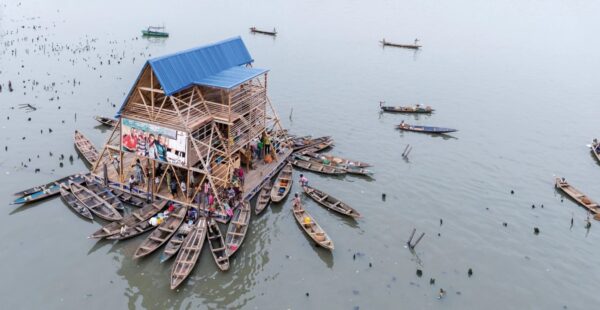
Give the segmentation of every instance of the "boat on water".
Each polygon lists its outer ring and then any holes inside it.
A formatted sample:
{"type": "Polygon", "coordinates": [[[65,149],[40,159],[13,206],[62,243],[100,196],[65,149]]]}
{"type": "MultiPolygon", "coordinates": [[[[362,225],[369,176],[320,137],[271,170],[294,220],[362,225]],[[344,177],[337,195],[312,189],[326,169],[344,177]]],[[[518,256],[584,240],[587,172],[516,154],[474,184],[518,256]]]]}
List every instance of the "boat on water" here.
{"type": "Polygon", "coordinates": [[[382,104],[386,102],[381,101],[380,104],[380,109],[384,112],[406,113],[411,113],[424,114],[431,113],[435,110],[429,106],[422,107],[419,103],[414,106],[385,106],[382,104]]]}
{"type": "Polygon", "coordinates": [[[112,188],[112,191],[121,201],[126,203],[132,206],[140,208],[146,205],[146,200],[135,195],[129,192],[119,189],[112,188]]]}
{"type": "Polygon", "coordinates": [[[379,42],[385,47],[386,46],[403,48],[414,49],[419,49],[423,46],[417,44],[418,40],[419,39],[415,39],[415,43],[413,44],[402,44],[394,43],[384,40],[386,39],[381,39],[383,40],[379,42]]]}
{"type": "Polygon", "coordinates": [[[597,139],[593,139],[593,143],[590,145],[590,149],[592,153],[598,161],[599,163],[600,161],[600,144],[597,139]]]}
{"type": "Polygon", "coordinates": [[[273,28],[273,31],[263,30],[258,29],[255,27],[250,27],[250,31],[253,33],[266,34],[264,35],[276,36],[277,34],[277,32],[275,28],[273,28]]]}
{"type": "Polygon", "coordinates": [[[292,173],[293,169],[291,163],[287,163],[284,167],[279,173],[275,181],[270,193],[270,197],[273,202],[279,202],[285,198],[289,193],[293,182],[292,177],[292,173]]]}
{"type": "Polygon", "coordinates": [[[311,158],[321,160],[326,160],[337,166],[352,166],[364,168],[371,167],[372,165],[368,163],[349,159],[344,158],[328,154],[314,153],[306,153],[302,155],[304,155],[311,158]]]}
{"type": "Polygon", "coordinates": [[[37,201],[59,194],[61,185],[69,185],[69,183],[75,183],[80,184],[84,182],[84,178],[85,174],[74,174],[48,183],[43,185],[37,186],[15,193],[15,195],[21,196],[10,203],[13,204],[22,204],[29,203],[37,201]]]}
{"type": "Polygon", "coordinates": [[[353,218],[357,218],[361,216],[359,212],[340,200],[324,192],[312,187],[308,186],[303,186],[304,192],[311,198],[321,205],[331,210],[336,212],[353,218]]]}
{"type": "Polygon", "coordinates": [[[115,127],[117,124],[117,120],[115,119],[103,116],[99,116],[97,115],[93,118],[103,125],[110,127],[115,127]]]}
{"type": "Polygon", "coordinates": [[[88,237],[89,238],[100,239],[109,237],[113,235],[120,235],[122,230],[123,235],[140,231],[136,227],[143,230],[139,223],[147,223],[150,218],[151,218],[161,211],[165,206],[167,202],[166,200],[161,200],[150,203],[139,209],[138,209],[127,215],[120,221],[112,222],[105,225],[88,237]]]}
{"type": "Polygon", "coordinates": [[[170,285],[171,289],[177,288],[190,274],[198,260],[199,259],[207,232],[207,219],[204,217],[200,217],[191,232],[186,237],[181,247],[171,270],[171,278],[170,285]]]}
{"type": "Polygon", "coordinates": [[[257,215],[259,214],[264,210],[271,200],[271,191],[274,183],[268,182],[263,185],[263,186],[260,191],[255,205],[255,214],[257,215]]]}
{"type": "Polygon", "coordinates": [[[426,126],[422,126],[410,125],[403,122],[396,126],[397,129],[406,131],[419,132],[425,133],[440,134],[455,132],[457,131],[456,129],[440,127],[426,126]]]}
{"type": "Polygon", "coordinates": [[[90,165],[94,165],[94,163],[99,159],[99,154],[97,150],[90,140],[86,137],[79,131],[75,130],[74,141],[76,148],[78,151],[90,165]]]}
{"type": "MultiPolygon", "coordinates": [[[[313,155],[303,155],[295,154],[293,158],[297,159],[315,164],[312,168],[315,169],[320,165],[344,171],[349,174],[359,175],[372,177],[373,172],[360,166],[355,166],[352,162],[344,164],[341,164],[342,160],[334,161],[329,158],[324,157],[320,157],[319,154],[311,153],[313,155]]],[[[327,171],[315,171],[322,173],[327,173],[327,171]]],[[[336,172],[335,170],[332,171],[336,172]]]]}
{"type": "Polygon", "coordinates": [[[251,216],[251,212],[250,203],[247,201],[243,201],[240,205],[234,212],[234,214],[229,224],[228,229],[225,240],[226,249],[225,250],[227,256],[230,257],[238,251],[242,244],[244,240],[248,230],[251,216]]]}
{"type": "Polygon", "coordinates": [[[590,212],[594,215],[594,219],[600,220],[600,207],[597,203],[593,201],[587,196],[572,186],[563,178],[556,177],[555,180],[555,187],[561,190],[566,194],[573,199],[579,204],[584,207],[590,212]]]}
{"type": "Polygon", "coordinates": [[[309,136],[305,136],[307,137],[301,137],[292,139],[293,144],[292,147],[294,151],[298,151],[318,144],[331,141],[332,144],[334,142],[330,136],[326,136],[315,138],[314,139],[309,136]]]}
{"type": "Polygon", "coordinates": [[[327,234],[309,213],[303,208],[301,204],[293,204],[292,211],[297,222],[306,234],[320,246],[331,251],[335,248],[333,242],[327,234]]]}
{"type": "Polygon", "coordinates": [[[295,152],[295,154],[301,154],[303,155],[309,153],[317,153],[333,146],[334,140],[330,139],[312,145],[308,147],[299,150],[299,151],[295,152]]]}
{"type": "Polygon", "coordinates": [[[324,165],[315,161],[307,160],[307,158],[301,155],[294,155],[294,158],[292,162],[293,166],[306,170],[324,174],[331,175],[343,175],[347,173],[344,169],[329,165],[324,165]]]}
{"type": "Polygon", "coordinates": [[[167,243],[163,252],[160,257],[160,263],[163,263],[178,253],[188,234],[192,232],[194,226],[195,228],[195,223],[190,224],[184,222],[179,228],[176,233],[172,235],[172,236],[167,243]]]}
{"type": "Polygon", "coordinates": [[[148,255],[156,250],[171,238],[171,237],[179,228],[185,219],[187,210],[187,207],[180,205],[176,205],[175,208],[157,228],[142,242],[136,250],[133,257],[135,259],[148,255]]]}
{"type": "Polygon", "coordinates": [[[123,204],[115,194],[113,193],[111,188],[106,187],[90,176],[86,177],[85,186],[86,187],[93,192],[99,197],[110,204],[114,209],[121,211],[125,210],[123,204]]]}
{"type": "Polygon", "coordinates": [[[117,221],[123,218],[121,214],[109,203],[98,196],[93,192],[80,184],[74,183],[70,183],[70,189],[71,193],[87,208],[95,215],[105,220],[110,221],[117,221]]]}
{"type": "Polygon", "coordinates": [[[222,235],[219,227],[216,221],[212,218],[208,220],[207,227],[207,237],[210,249],[215,262],[220,270],[225,271],[229,269],[229,258],[226,253],[226,246],[222,235]]]}
{"type": "Polygon", "coordinates": [[[169,33],[165,31],[164,32],[165,28],[164,26],[148,26],[147,29],[143,29],[141,32],[142,32],[143,36],[154,37],[169,37],[169,33]]]}
{"type": "Polygon", "coordinates": [[[93,216],[91,212],[83,205],[79,201],[70,191],[68,187],[62,184],[61,183],[60,189],[61,197],[66,204],[74,211],[79,215],[84,218],[91,220],[93,220],[93,216]]]}

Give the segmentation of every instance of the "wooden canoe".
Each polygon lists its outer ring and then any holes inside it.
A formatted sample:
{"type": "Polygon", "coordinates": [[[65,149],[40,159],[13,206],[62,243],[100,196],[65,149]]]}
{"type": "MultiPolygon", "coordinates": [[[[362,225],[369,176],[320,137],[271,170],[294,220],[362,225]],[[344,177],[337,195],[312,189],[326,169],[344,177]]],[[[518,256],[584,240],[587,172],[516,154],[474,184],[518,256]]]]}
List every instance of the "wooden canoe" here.
{"type": "Polygon", "coordinates": [[[292,177],[292,173],[293,169],[291,164],[287,163],[280,172],[277,177],[271,190],[270,197],[273,202],[279,202],[285,198],[289,193],[293,182],[292,177]]]}
{"type": "Polygon", "coordinates": [[[109,235],[106,239],[113,240],[123,240],[135,237],[144,233],[152,230],[156,228],[156,226],[152,226],[149,222],[149,220],[144,220],[146,221],[141,221],[132,226],[128,226],[124,228],[122,232],[120,231],[114,234],[109,235]]]}
{"type": "Polygon", "coordinates": [[[86,207],[93,213],[99,217],[106,220],[111,221],[117,221],[123,218],[121,214],[107,202],[102,199],[95,194],[91,191],[83,186],[75,183],[70,184],[71,193],[86,207]]]}
{"type": "Polygon", "coordinates": [[[171,270],[171,278],[170,285],[171,289],[177,288],[190,274],[200,256],[207,232],[207,221],[205,217],[200,217],[192,230],[185,239],[174,264],[171,270]]]}
{"type": "Polygon", "coordinates": [[[403,48],[414,49],[419,49],[423,46],[415,44],[400,44],[389,42],[384,39],[383,40],[379,42],[385,47],[386,46],[403,48]]]}
{"type": "Polygon", "coordinates": [[[333,250],[334,246],[333,242],[327,234],[318,224],[310,214],[303,208],[301,204],[294,204],[292,210],[292,211],[297,222],[309,237],[315,241],[318,245],[325,248],[329,250],[333,250]]]}
{"type": "Polygon", "coordinates": [[[309,186],[304,186],[303,189],[306,194],[318,203],[323,206],[331,210],[350,217],[357,218],[361,216],[359,212],[340,200],[324,192],[309,186]]]}
{"type": "Polygon", "coordinates": [[[257,215],[259,214],[264,210],[271,200],[271,191],[274,183],[268,182],[263,185],[263,186],[260,191],[258,196],[257,199],[255,207],[255,214],[257,215]]]}
{"type": "Polygon", "coordinates": [[[93,216],[91,212],[86,207],[82,205],[76,197],[70,192],[69,188],[62,184],[60,188],[61,197],[66,204],[74,211],[79,215],[89,220],[93,220],[93,216]]]}
{"type": "Polygon", "coordinates": [[[458,131],[456,129],[439,127],[427,126],[417,126],[411,125],[404,123],[398,124],[395,128],[406,131],[419,132],[425,133],[440,134],[454,132],[458,131]]]}
{"type": "Polygon", "coordinates": [[[15,196],[27,196],[39,192],[43,191],[58,184],[64,184],[68,186],[69,182],[81,183],[84,182],[84,178],[87,174],[82,173],[78,173],[64,177],[59,179],[42,185],[36,186],[14,193],[15,196]]]}
{"type": "Polygon", "coordinates": [[[299,139],[294,139],[293,150],[296,151],[304,149],[313,146],[323,143],[327,143],[329,142],[333,143],[333,141],[330,136],[325,136],[321,137],[312,139],[303,137],[299,139]]]}
{"type": "Polygon", "coordinates": [[[314,144],[306,148],[304,148],[294,153],[297,154],[301,154],[303,155],[309,153],[317,153],[333,146],[334,141],[331,139],[315,144],[314,144]]]}
{"type": "Polygon", "coordinates": [[[90,165],[93,165],[98,159],[99,155],[97,150],[90,140],[85,137],[82,133],[76,130],[74,137],[74,141],[76,148],[79,152],[90,165]]]}
{"type": "Polygon", "coordinates": [[[123,202],[135,207],[142,207],[146,205],[146,200],[137,196],[132,194],[132,193],[119,189],[112,188],[112,192],[123,202]]]}
{"type": "Polygon", "coordinates": [[[349,165],[347,166],[343,166],[342,168],[349,174],[360,175],[364,176],[371,177],[373,176],[373,172],[370,170],[363,168],[349,165]]]}
{"type": "Polygon", "coordinates": [[[83,174],[75,174],[55,181],[50,182],[46,184],[34,187],[22,191],[14,194],[21,196],[12,202],[11,204],[20,204],[29,203],[37,201],[59,194],[61,185],[69,186],[69,182],[81,184],[84,180],[83,174]]]}
{"type": "Polygon", "coordinates": [[[592,153],[598,161],[599,163],[600,161],[600,153],[598,150],[597,152],[599,145],[598,147],[598,143],[592,143],[591,147],[590,148],[592,153]]]}
{"type": "Polygon", "coordinates": [[[225,271],[229,269],[229,259],[226,253],[226,248],[224,240],[218,225],[216,221],[212,218],[207,221],[207,237],[210,248],[215,262],[221,271],[225,271]]]}
{"type": "Polygon", "coordinates": [[[314,162],[301,159],[297,156],[291,163],[296,167],[315,172],[324,174],[333,175],[342,175],[347,172],[343,169],[337,167],[328,166],[314,162]]]}
{"type": "Polygon", "coordinates": [[[98,116],[98,115],[93,118],[103,125],[110,127],[115,127],[117,124],[117,120],[112,118],[101,116],[98,116]]]}
{"type": "Polygon", "coordinates": [[[372,165],[368,163],[357,161],[336,156],[327,154],[313,153],[307,153],[302,154],[311,158],[323,161],[325,159],[337,166],[352,166],[364,168],[371,167],[372,165]]]}
{"type": "Polygon", "coordinates": [[[250,27],[250,31],[253,33],[266,34],[264,35],[276,36],[277,34],[277,32],[274,28],[273,31],[261,30],[260,30],[255,27],[250,27]]]}
{"type": "Polygon", "coordinates": [[[600,206],[584,194],[567,183],[569,182],[564,181],[560,178],[555,178],[555,184],[556,188],[560,189],[566,194],[576,201],[579,204],[584,207],[589,211],[594,214],[594,219],[600,220],[600,206]]]}
{"type": "Polygon", "coordinates": [[[196,223],[187,223],[184,221],[175,234],[171,237],[167,243],[163,252],[160,257],[160,264],[168,260],[172,257],[177,254],[185,240],[188,234],[191,233],[194,228],[196,223]]]}
{"type": "Polygon", "coordinates": [[[141,223],[147,223],[148,220],[165,208],[167,201],[163,200],[161,201],[156,201],[132,212],[119,221],[109,223],[105,225],[88,237],[90,238],[99,239],[109,237],[115,235],[119,236],[122,228],[125,227],[123,235],[125,235],[139,231],[135,228],[141,223]]]}
{"type": "Polygon", "coordinates": [[[123,204],[113,192],[110,188],[104,186],[94,179],[88,176],[86,179],[85,185],[89,190],[93,192],[99,197],[110,204],[114,209],[121,211],[125,210],[123,204]]]}
{"type": "MultiPolygon", "coordinates": [[[[312,170],[320,173],[333,174],[327,171],[333,171],[333,169],[337,169],[345,173],[358,175],[369,176],[369,177],[373,175],[373,172],[364,168],[358,166],[350,165],[336,164],[328,159],[316,157],[317,156],[310,157],[307,155],[294,154],[294,158],[296,159],[314,164],[312,168],[316,169],[321,166],[332,168],[324,172],[312,170]]],[[[311,170],[307,168],[305,169],[311,170]]]]}
{"type": "Polygon", "coordinates": [[[234,212],[234,214],[229,224],[228,229],[225,240],[226,249],[225,250],[227,257],[231,257],[235,253],[236,253],[241,246],[244,240],[248,230],[251,216],[251,212],[250,203],[247,201],[243,201],[240,205],[234,212]]]}
{"type": "Polygon", "coordinates": [[[174,211],[168,215],[168,216],[140,245],[135,252],[133,258],[135,259],[143,257],[153,252],[169,240],[169,239],[179,228],[185,219],[187,211],[187,207],[180,205],[176,205],[174,211]]]}
{"type": "Polygon", "coordinates": [[[406,113],[411,113],[422,114],[431,113],[435,110],[430,107],[403,106],[380,106],[381,110],[385,112],[406,113]]]}

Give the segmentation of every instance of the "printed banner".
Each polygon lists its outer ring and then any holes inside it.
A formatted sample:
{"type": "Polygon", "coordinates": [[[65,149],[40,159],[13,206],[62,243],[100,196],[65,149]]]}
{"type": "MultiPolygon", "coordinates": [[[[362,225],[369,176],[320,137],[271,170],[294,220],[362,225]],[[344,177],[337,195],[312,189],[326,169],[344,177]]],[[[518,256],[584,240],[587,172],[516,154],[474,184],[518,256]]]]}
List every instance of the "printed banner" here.
{"type": "Polygon", "coordinates": [[[174,164],[185,166],[187,162],[187,133],[139,121],[123,118],[121,130],[122,135],[121,144],[124,151],[135,153],[140,156],[144,156],[153,159],[174,164]]]}

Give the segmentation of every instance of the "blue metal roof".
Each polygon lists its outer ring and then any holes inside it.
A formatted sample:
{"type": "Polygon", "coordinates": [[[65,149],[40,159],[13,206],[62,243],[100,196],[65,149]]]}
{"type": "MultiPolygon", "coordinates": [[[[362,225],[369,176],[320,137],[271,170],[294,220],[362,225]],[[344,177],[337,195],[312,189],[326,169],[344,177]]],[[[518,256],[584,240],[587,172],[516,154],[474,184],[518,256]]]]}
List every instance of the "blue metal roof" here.
{"type": "MultiPolygon", "coordinates": [[[[218,88],[230,89],[262,74],[269,70],[244,66],[254,62],[240,36],[211,44],[148,60],[146,64],[150,65],[166,95],[171,95],[194,85],[200,85],[218,88]]],[[[143,71],[143,68],[135,83],[115,117],[120,117],[123,108],[139,80],[143,71]]]]}
{"type": "Polygon", "coordinates": [[[171,95],[192,85],[201,85],[229,89],[262,74],[268,70],[241,67],[254,62],[240,37],[235,37],[220,42],[148,60],[166,95],[171,95]]]}

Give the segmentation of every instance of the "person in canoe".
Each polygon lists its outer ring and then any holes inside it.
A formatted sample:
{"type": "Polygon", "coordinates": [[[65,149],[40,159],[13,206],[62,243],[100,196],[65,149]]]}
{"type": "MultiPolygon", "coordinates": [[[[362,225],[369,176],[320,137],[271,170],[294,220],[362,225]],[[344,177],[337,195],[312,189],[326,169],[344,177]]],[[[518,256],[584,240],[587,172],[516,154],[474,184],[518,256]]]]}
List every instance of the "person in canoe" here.
{"type": "Polygon", "coordinates": [[[600,144],[599,144],[597,139],[595,137],[593,140],[592,147],[594,151],[596,154],[600,154],[600,144]]]}
{"type": "Polygon", "coordinates": [[[421,108],[420,104],[416,104],[414,108],[414,111],[419,111],[421,108]]]}
{"type": "Polygon", "coordinates": [[[300,174],[300,177],[299,182],[302,187],[304,187],[308,185],[308,179],[302,174],[300,174]]]}
{"type": "Polygon", "coordinates": [[[297,193],[295,193],[293,201],[293,206],[299,206],[301,204],[301,200],[299,194],[297,193]]]}
{"type": "Polygon", "coordinates": [[[404,121],[403,119],[399,125],[400,128],[407,128],[410,126],[404,122],[404,121]]]}

